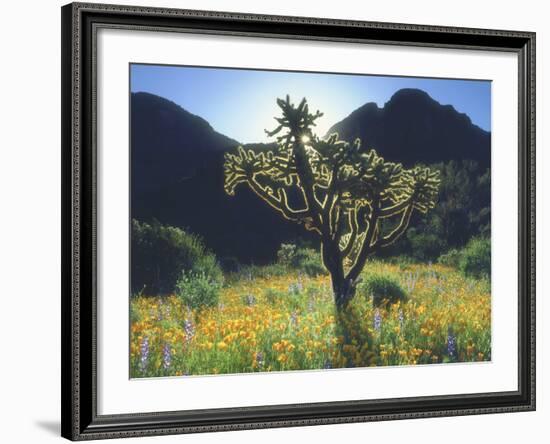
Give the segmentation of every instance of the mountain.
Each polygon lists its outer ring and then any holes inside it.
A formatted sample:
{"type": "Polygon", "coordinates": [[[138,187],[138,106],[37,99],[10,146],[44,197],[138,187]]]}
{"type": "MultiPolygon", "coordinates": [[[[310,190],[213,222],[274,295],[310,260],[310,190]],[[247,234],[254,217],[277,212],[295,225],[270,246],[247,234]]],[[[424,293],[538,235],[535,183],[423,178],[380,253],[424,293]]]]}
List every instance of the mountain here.
{"type": "Polygon", "coordinates": [[[168,100],[149,93],[140,92],[131,94],[132,188],[134,192],[147,191],[168,186],[191,176],[207,164],[211,156],[237,146],[238,142],[215,131],[206,120],[190,113],[178,105],[168,100]]]}
{"type": "MultiPolygon", "coordinates": [[[[238,142],[216,132],[207,121],[190,113],[169,100],[147,93],[133,93],[131,97],[131,153],[132,175],[131,214],[133,218],[144,221],[157,220],[164,224],[178,226],[203,237],[207,246],[215,252],[219,258],[234,257],[243,262],[268,262],[273,260],[280,243],[293,241],[304,234],[303,228],[282,218],[245,186],[240,186],[235,196],[228,196],[223,189],[224,176],[223,172],[224,152],[238,146],[238,142]]],[[[244,147],[264,150],[273,147],[268,144],[251,144],[244,147]]]]}
{"type": "MultiPolygon", "coordinates": [[[[317,244],[317,238],[302,227],[283,218],[245,186],[241,185],[234,196],[228,196],[223,189],[224,177],[223,173],[224,153],[238,146],[239,142],[216,132],[206,120],[190,113],[171,101],[148,93],[133,93],[131,97],[131,154],[132,176],[131,217],[144,221],[157,220],[163,224],[178,226],[203,237],[207,246],[221,259],[233,257],[244,263],[266,263],[274,260],[277,250],[281,243],[295,242],[299,239],[317,244]]],[[[489,166],[491,135],[473,125],[468,117],[449,106],[442,106],[421,90],[400,90],[381,108],[372,102],[360,107],[332,128],[329,132],[337,131],[343,139],[351,141],[360,136],[364,147],[374,147],[387,159],[410,164],[418,162],[429,163],[468,159],[475,160],[484,166],[489,166]]],[[[262,151],[273,148],[268,144],[253,144],[244,146],[262,151]]]]}
{"type": "Polygon", "coordinates": [[[376,103],[368,103],[355,110],[347,117],[330,128],[327,135],[336,131],[341,139],[351,142],[360,137],[364,149],[374,148],[381,155],[388,160],[399,162],[408,167],[417,162],[430,163],[468,159],[477,161],[484,168],[490,167],[491,143],[491,134],[474,125],[466,114],[460,113],[450,105],[442,105],[433,99],[424,91],[417,89],[401,89],[395,93],[381,109],[376,103]]]}

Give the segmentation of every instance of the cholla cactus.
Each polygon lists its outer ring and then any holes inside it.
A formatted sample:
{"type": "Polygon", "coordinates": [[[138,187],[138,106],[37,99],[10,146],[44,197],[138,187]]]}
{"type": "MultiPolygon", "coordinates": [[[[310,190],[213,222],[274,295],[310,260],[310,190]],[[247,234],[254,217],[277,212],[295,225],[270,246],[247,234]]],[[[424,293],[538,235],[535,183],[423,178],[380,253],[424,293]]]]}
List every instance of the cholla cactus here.
{"type": "MultiPolygon", "coordinates": [[[[345,307],[354,295],[359,276],[369,255],[394,242],[406,231],[414,210],[424,214],[434,207],[440,183],[438,171],[420,167],[406,169],[399,163],[387,162],[373,150],[362,150],[359,138],[352,144],[339,140],[336,133],[323,140],[319,139],[312,131],[315,121],[323,115],[318,111],[311,115],[305,98],[296,107],[287,96],[286,100],[276,99],[283,116],[276,118],[279,125],[267,135],[276,137],[277,147],[274,151],[257,152],[239,147],[236,153],[226,153],[224,169],[226,193],[233,196],[239,184],[246,184],[262,199],[287,219],[303,225],[308,230],[316,232],[321,238],[323,263],[331,275],[333,291],[337,308],[345,307]],[[292,188],[298,189],[301,200],[299,207],[291,207],[287,195],[292,188]],[[394,227],[385,233],[381,223],[385,219],[396,219],[394,227]]],[[[384,223],[384,227],[392,224],[384,223]]]]}

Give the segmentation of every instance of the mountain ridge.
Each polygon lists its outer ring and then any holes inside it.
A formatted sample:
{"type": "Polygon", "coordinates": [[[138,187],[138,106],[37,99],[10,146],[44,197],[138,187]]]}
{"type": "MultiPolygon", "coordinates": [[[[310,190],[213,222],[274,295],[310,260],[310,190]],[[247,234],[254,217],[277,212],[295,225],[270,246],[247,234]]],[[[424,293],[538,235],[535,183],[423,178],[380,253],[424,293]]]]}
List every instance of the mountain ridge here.
{"type": "MultiPolygon", "coordinates": [[[[223,189],[224,175],[223,171],[224,153],[239,146],[239,142],[218,132],[204,119],[191,113],[170,100],[148,93],[131,93],[131,213],[133,218],[145,221],[157,220],[163,224],[179,226],[203,237],[207,246],[221,258],[235,257],[242,262],[258,261],[266,263],[273,260],[280,243],[295,242],[298,238],[314,243],[318,240],[300,226],[282,218],[246,187],[242,186],[236,196],[228,196],[223,189]]],[[[449,154],[447,149],[441,149],[437,139],[447,135],[432,131],[428,150],[402,151],[403,139],[414,147],[425,142],[426,134],[407,127],[407,115],[419,107],[433,114],[445,113],[448,117],[431,117],[445,124],[465,128],[473,139],[478,138],[474,149],[468,152],[472,159],[488,166],[490,158],[490,132],[485,136],[474,129],[470,119],[458,116],[458,112],[416,93],[406,92],[380,107],[373,103],[367,103],[333,126],[342,132],[344,140],[353,141],[358,134],[365,137],[363,147],[374,147],[386,159],[405,163],[416,162],[432,163],[464,158],[465,150],[456,149],[449,154]],[[395,141],[395,133],[400,131],[395,118],[405,114],[405,121],[401,123],[405,131],[400,140],[395,141]],[[389,114],[391,120],[383,122],[389,114]]],[[[271,149],[274,144],[243,144],[243,147],[261,150],[271,149]]]]}
{"type": "Polygon", "coordinates": [[[443,161],[468,159],[475,160],[485,167],[490,167],[491,134],[473,123],[467,114],[458,112],[452,105],[442,105],[422,89],[405,88],[397,91],[381,108],[375,102],[369,102],[351,112],[347,117],[336,123],[327,131],[327,135],[336,132],[341,139],[351,143],[357,138],[361,139],[363,149],[373,148],[388,160],[404,163],[408,166],[416,162],[434,163],[443,161]]]}
{"type": "Polygon", "coordinates": [[[131,138],[132,186],[133,190],[149,189],[162,187],[194,173],[199,168],[208,161],[213,151],[223,151],[238,146],[238,142],[214,130],[208,121],[191,113],[179,105],[165,98],[146,92],[131,93],[131,138]]]}

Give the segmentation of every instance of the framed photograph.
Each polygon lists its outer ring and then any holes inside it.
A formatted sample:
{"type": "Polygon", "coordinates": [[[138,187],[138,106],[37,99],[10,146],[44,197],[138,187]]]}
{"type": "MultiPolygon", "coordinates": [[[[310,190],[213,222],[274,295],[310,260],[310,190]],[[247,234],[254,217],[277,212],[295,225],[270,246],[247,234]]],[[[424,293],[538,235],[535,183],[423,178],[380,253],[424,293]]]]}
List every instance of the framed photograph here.
{"type": "Polygon", "coordinates": [[[62,8],[62,436],[77,440],[535,410],[535,34],[525,32],[73,3],[62,8]]]}

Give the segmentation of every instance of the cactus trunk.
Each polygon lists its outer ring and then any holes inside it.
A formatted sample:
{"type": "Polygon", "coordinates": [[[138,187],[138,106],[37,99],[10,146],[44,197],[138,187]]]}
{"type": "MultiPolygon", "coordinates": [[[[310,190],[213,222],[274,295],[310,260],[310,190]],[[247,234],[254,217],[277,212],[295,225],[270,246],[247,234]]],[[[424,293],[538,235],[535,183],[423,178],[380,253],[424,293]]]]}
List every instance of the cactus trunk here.
{"type": "Polygon", "coordinates": [[[336,307],[339,310],[345,309],[350,301],[352,300],[355,295],[356,291],[356,286],[354,282],[350,279],[342,278],[342,279],[331,276],[332,282],[333,293],[336,307]]]}

